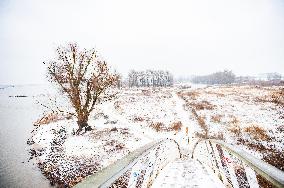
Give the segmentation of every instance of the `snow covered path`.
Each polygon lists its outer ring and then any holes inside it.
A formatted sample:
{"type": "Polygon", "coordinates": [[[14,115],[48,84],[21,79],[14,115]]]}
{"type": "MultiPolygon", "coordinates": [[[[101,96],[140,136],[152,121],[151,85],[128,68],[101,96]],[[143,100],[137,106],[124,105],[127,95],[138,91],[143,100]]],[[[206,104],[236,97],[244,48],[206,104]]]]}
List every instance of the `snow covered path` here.
{"type": "Polygon", "coordinates": [[[224,186],[219,180],[207,172],[205,168],[197,161],[192,159],[179,159],[169,164],[160,172],[160,173],[154,182],[152,186],[154,188],[188,188],[195,187],[217,188],[224,187],[224,186]]]}
{"type": "Polygon", "coordinates": [[[184,133],[182,137],[183,137],[182,142],[177,142],[182,146],[180,147],[185,148],[189,149],[188,154],[192,150],[194,143],[193,141],[194,139],[195,128],[196,122],[192,116],[191,112],[185,110],[183,105],[185,104],[184,100],[179,97],[175,92],[172,92],[173,99],[176,103],[176,111],[180,118],[181,123],[182,121],[183,128],[182,133],[184,133]],[[188,127],[188,135],[186,135],[186,127],[188,127]]]}

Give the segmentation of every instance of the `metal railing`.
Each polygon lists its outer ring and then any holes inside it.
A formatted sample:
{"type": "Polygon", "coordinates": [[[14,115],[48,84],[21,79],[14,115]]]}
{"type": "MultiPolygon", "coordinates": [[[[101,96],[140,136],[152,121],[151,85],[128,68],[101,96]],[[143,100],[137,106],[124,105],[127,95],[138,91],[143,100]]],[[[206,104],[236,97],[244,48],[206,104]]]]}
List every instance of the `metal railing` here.
{"type": "Polygon", "coordinates": [[[74,186],[75,188],[100,187],[104,188],[107,187],[150,187],[160,171],[170,162],[176,159],[181,157],[180,149],[178,144],[175,140],[169,139],[164,139],[154,142],[153,142],[130,153],[130,154],[111,165],[100,171],[95,174],[88,177],[86,179],[74,186]]]}
{"type": "Polygon", "coordinates": [[[211,169],[215,175],[217,175],[226,187],[277,187],[284,188],[284,172],[273,166],[255,157],[241,149],[236,146],[233,146],[222,141],[213,139],[201,139],[194,146],[192,154],[192,158],[196,159],[203,164],[211,169]]]}

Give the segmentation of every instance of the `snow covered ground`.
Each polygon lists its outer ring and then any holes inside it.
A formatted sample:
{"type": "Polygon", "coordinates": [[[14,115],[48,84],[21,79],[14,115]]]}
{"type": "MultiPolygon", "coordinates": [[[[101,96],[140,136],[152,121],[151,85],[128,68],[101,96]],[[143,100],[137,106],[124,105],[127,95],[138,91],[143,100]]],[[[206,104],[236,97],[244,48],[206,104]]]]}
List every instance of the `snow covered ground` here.
{"type": "Polygon", "coordinates": [[[71,186],[79,182],[85,177],[98,171],[126,155],[130,152],[154,140],[162,138],[174,138],[180,145],[184,156],[191,152],[195,141],[201,136],[206,136],[222,139],[228,143],[237,144],[248,151],[258,155],[277,167],[282,169],[284,143],[283,139],[284,119],[283,98],[275,98],[283,92],[280,87],[227,86],[197,87],[183,87],[178,86],[169,88],[122,88],[114,100],[97,106],[90,118],[89,123],[94,130],[78,136],[73,134],[77,128],[75,119],[63,120],[42,125],[35,128],[29,141],[32,146],[32,155],[44,174],[54,183],[67,186],[71,186]]]}
{"type": "Polygon", "coordinates": [[[191,90],[183,90],[178,94],[186,101],[188,111],[195,111],[196,113],[195,118],[199,125],[196,129],[199,134],[204,135],[207,131],[208,137],[221,139],[231,144],[238,144],[244,149],[256,156],[265,160],[271,164],[283,170],[284,170],[284,157],[283,153],[284,147],[284,104],[284,90],[280,87],[237,86],[213,86],[191,90]]]}
{"type": "Polygon", "coordinates": [[[180,159],[168,164],[158,176],[156,180],[152,186],[154,188],[177,188],[184,187],[188,188],[197,187],[203,188],[201,187],[214,188],[220,188],[225,187],[222,183],[217,177],[213,176],[211,176],[205,168],[198,161],[191,159],[180,159]]]}

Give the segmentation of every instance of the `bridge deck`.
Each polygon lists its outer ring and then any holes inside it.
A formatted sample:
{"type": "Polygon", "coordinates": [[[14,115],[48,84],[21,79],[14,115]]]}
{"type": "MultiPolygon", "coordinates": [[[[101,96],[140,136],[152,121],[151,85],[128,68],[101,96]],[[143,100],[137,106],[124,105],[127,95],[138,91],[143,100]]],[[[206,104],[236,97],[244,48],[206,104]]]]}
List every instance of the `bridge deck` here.
{"type": "Polygon", "coordinates": [[[215,176],[210,175],[207,171],[198,161],[190,159],[180,159],[168,164],[160,173],[157,178],[154,182],[152,187],[157,188],[168,188],[166,187],[172,188],[176,187],[181,188],[201,187],[212,188],[217,188],[224,187],[224,185],[217,179],[213,177],[215,176]]]}

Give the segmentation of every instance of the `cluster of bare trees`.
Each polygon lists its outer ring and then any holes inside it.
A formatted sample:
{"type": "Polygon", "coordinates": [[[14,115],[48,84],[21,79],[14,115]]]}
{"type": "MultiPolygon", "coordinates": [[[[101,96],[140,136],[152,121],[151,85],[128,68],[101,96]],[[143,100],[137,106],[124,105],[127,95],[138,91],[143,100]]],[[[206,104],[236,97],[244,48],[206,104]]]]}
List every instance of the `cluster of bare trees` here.
{"type": "Polygon", "coordinates": [[[49,80],[58,85],[62,93],[67,96],[72,106],[74,111],[69,113],[77,118],[78,128],[79,126],[77,133],[81,132],[84,127],[85,131],[92,129],[88,124],[89,115],[93,111],[96,104],[102,100],[110,97],[106,91],[110,87],[116,84],[119,77],[116,73],[111,73],[106,62],[100,59],[97,55],[97,51],[93,48],[89,50],[85,49],[80,50],[76,43],[72,43],[65,46],[59,46],[56,50],[56,56],[53,60],[46,62],[49,80]]]}
{"type": "Polygon", "coordinates": [[[193,77],[191,81],[194,83],[209,84],[227,84],[234,83],[236,78],[235,74],[231,71],[225,70],[221,72],[218,72],[211,74],[203,76],[197,76],[193,77]]]}
{"type": "Polygon", "coordinates": [[[168,86],[172,86],[173,84],[173,75],[167,71],[158,70],[156,71],[152,70],[140,71],[135,71],[133,70],[129,72],[128,77],[128,83],[129,87],[150,87],[150,86],[154,87],[163,86],[163,87],[168,86]]]}

